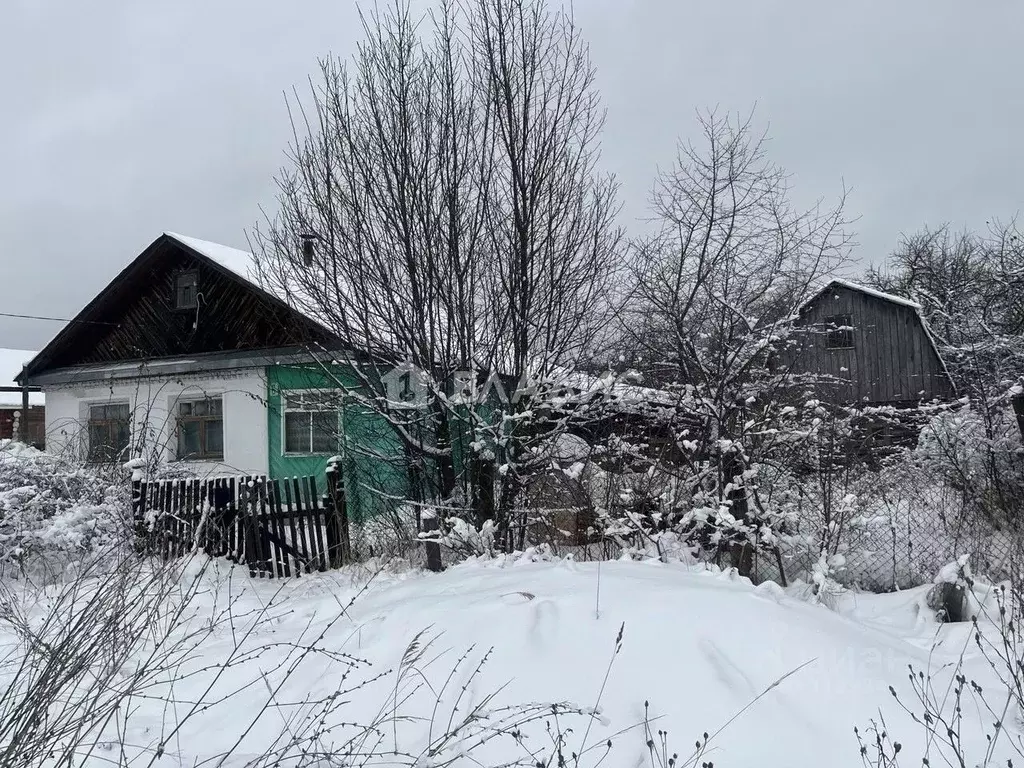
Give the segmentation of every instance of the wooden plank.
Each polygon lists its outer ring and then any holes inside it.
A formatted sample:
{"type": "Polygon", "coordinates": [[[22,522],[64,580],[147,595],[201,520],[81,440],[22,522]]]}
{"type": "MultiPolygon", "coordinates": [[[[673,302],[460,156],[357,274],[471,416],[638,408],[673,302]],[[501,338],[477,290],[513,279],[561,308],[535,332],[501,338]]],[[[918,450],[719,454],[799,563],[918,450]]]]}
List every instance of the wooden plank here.
{"type": "Polygon", "coordinates": [[[319,571],[326,571],[329,567],[329,562],[323,528],[324,507],[317,493],[316,484],[316,478],[309,475],[306,479],[307,483],[315,535],[317,543],[317,565],[319,571]]]}
{"type": "Polygon", "coordinates": [[[219,554],[230,559],[232,551],[234,519],[233,504],[229,483],[227,479],[220,479],[214,483],[211,492],[211,503],[219,504],[218,513],[218,518],[222,526],[221,538],[222,537],[219,554]]]}
{"type": "Polygon", "coordinates": [[[162,559],[164,557],[163,546],[163,532],[164,522],[162,512],[162,485],[159,481],[155,481],[151,487],[151,493],[152,497],[149,509],[153,524],[152,530],[153,532],[154,554],[162,559]]]}
{"type": "Polygon", "coordinates": [[[308,524],[303,507],[300,481],[298,477],[290,478],[291,482],[292,502],[292,507],[299,533],[301,547],[299,549],[302,554],[305,568],[307,573],[311,572],[312,550],[307,538],[308,524]]]}
{"type": "Polygon", "coordinates": [[[267,482],[266,477],[260,477],[255,481],[259,490],[259,514],[258,519],[260,523],[259,529],[261,550],[264,564],[269,576],[273,578],[284,576],[280,569],[277,548],[272,538],[273,528],[273,521],[270,510],[267,482]]]}
{"type": "Polygon", "coordinates": [[[193,517],[191,508],[188,503],[187,494],[187,485],[184,479],[177,480],[180,521],[179,524],[180,535],[179,542],[179,557],[185,556],[191,549],[192,543],[194,540],[194,531],[191,519],[193,517]]]}
{"type": "Polygon", "coordinates": [[[894,398],[900,401],[904,401],[915,398],[917,390],[913,385],[913,381],[911,375],[912,341],[907,333],[906,322],[906,309],[898,305],[892,305],[891,310],[893,317],[894,379],[894,398]]]}
{"type": "Polygon", "coordinates": [[[163,514],[163,484],[157,481],[154,485],[154,496],[151,511],[154,523],[154,527],[155,547],[157,556],[162,559],[166,559],[165,546],[165,532],[164,530],[166,522],[163,514]]]}
{"type": "Polygon", "coordinates": [[[175,514],[177,535],[176,538],[176,558],[182,557],[186,554],[190,533],[188,521],[188,511],[186,501],[183,492],[185,487],[183,480],[173,480],[174,492],[175,514]]]}
{"type": "Polygon", "coordinates": [[[299,479],[299,492],[302,497],[303,510],[302,515],[307,532],[308,544],[307,567],[310,572],[320,570],[320,564],[319,560],[320,550],[317,533],[316,504],[315,499],[310,499],[308,495],[308,488],[304,477],[299,479]]]}
{"type": "Polygon", "coordinates": [[[169,517],[171,522],[173,533],[171,542],[172,546],[172,557],[176,559],[182,556],[182,540],[185,534],[185,528],[182,517],[184,511],[182,501],[180,497],[180,483],[176,480],[172,480],[168,483],[169,489],[169,517]]]}
{"type": "Polygon", "coordinates": [[[261,510],[260,487],[256,479],[250,476],[244,478],[249,494],[249,534],[247,538],[247,544],[252,544],[252,551],[251,560],[260,578],[268,576],[266,555],[264,550],[260,516],[261,510]]]}
{"type": "Polygon", "coordinates": [[[146,498],[148,483],[144,480],[133,483],[133,529],[136,540],[136,546],[141,548],[142,552],[148,552],[149,546],[148,542],[149,538],[148,529],[145,522],[146,498]]]}
{"type": "Polygon", "coordinates": [[[255,568],[259,577],[263,579],[266,575],[266,558],[265,558],[261,532],[259,486],[251,476],[245,476],[244,481],[248,490],[248,532],[246,540],[248,546],[251,546],[251,550],[247,557],[255,568]]]}
{"type": "MultiPolygon", "coordinates": [[[[207,512],[207,504],[202,481],[197,478],[190,482],[191,496],[196,509],[197,518],[200,523],[207,512]]],[[[205,553],[212,558],[216,556],[213,537],[216,521],[211,510],[205,529],[201,531],[200,545],[205,553]]]]}
{"type": "MultiPolygon", "coordinates": [[[[278,481],[268,479],[267,484],[268,502],[269,512],[274,534],[280,542],[287,542],[286,530],[284,517],[282,513],[280,499],[280,490],[278,481]]],[[[290,555],[287,550],[277,545],[276,550],[282,577],[291,577],[290,555]]]]}
{"type": "Polygon", "coordinates": [[[254,556],[249,522],[250,512],[249,490],[242,477],[236,481],[238,505],[239,531],[239,563],[247,564],[251,578],[255,576],[254,556]]]}
{"type": "Polygon", "coordinates": [[[242,564],[242,554],[241,549],[242,545],[241,528],[243,517],[243,513],[240,501],[237,480],[233,477],[228,479],[226,485],[230,501],[231,521],[229,540],[229,557],[238,564],[242,564]]]}
{"type": "MultiPolygon", "coordinates": [[[[273,504],[272,509],[276,522],[276,529],[279,539],[285,544],[289,544],[289,535],[286,516],[282,509],[280,484],[277,480],[273,480],[271,486],[272,502],[273,504]]],[[[281,554],[282,560],[282,565],[285,577],[290,577],[293,571],[292,562],[292,558],[289,545],[288,549],[282,548],[281,554]]]]}
{"type": "Polygon", "coordinates": [[[169,490],[166,482],[161,481],[159,485],[159,511],[161,523],[160,527],[161,531],[161,551],[162,557],[165,561],[170,559],[172,555],[170,521],[168,512],[169,504],[169,490]]]}
{"type": "Polygon", "coordinates": [[[198,542],[198,546],[204,554],[209,552],[207,537],[207,531],[202,526],[204,506],[201,499],[198,480],[194,479],[188,479],[184,481],[186,486],[186,495],[189,501],[189,505],[194,523],[193,537],[194,542],[198,542]]]}
{"type": "Polygon", "coordinates": [[[857,311],[859,323],[863,325],[864,331],[858,343],[858,360],[859,364],[857,375],[859,398],[867,397],[872,398],[877,390],[879,377],[878,352],[879,338],[877,318],[873,312],[870,302],[866,301],[866,297],[859,295],[859,299],[857,311]]]}
{"type": "Polygon", "coordinates": [[[884,307],[883,316],[885,320],[885,336],[887,343],[883,345],[887,352],[886,388],[884,394],[884,400],[888,402],[897,401],[902,398],[902,386],[899,372],[902,366],[900,359],[900,352],[898,342],[898,330],[895,315],[895,307],[889,303],[878,301],[884,307]]]}
{"type": "MultiPolygon", "coordinates": [[[[284,493],[284,498],[287,499],[287,517],[290,536],[289,543],[293,550],[298,550],[300,545],[299,540],[295,514],[290,501],[291,496],[288,487],[287,481],[278,484],[279,502],[279,506],[282,496],[279,494],[284,493]]],[[[292,555],[294,563],[294,572],[297,577],[301,576],[302,570],[302,564],[300,559],[292,555]]]]}

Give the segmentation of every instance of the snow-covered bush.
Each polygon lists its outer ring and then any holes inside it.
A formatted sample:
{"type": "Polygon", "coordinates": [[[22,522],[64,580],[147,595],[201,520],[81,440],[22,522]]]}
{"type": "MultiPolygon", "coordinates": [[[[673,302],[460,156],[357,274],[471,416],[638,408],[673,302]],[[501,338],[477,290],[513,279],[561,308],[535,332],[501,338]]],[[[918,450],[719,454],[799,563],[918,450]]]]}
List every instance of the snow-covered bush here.
{"type": "Polygon", "coordinates": [[[1024,512],[1024,446],[1015,416],[1009,407],[995,407],[983,412],[977,407],[972,406],[939,414],[932,418],[921,434],[917,455],[921,465],[931,471],[945,483],[961,494],[967,506],[995,526],[1012,525],[1024,512]]]}
{"type": "Polygon", "coordinates": [[[16,444],[8,444],[0,452],[0,565],[5,569],[59,568],[67,562],[124,540],[130,515],[130,497],[127,484],[102,475],[86,467],[70,465],[48,454],[24,450],[16,444]]]}

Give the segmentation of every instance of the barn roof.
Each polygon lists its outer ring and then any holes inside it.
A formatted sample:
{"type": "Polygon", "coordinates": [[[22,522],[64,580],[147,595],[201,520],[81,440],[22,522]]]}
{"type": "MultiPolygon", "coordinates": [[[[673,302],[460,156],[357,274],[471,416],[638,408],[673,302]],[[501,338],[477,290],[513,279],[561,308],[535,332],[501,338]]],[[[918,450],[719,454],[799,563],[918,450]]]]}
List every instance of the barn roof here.
{"type": "Polygon", "coordinates": [[[832,287],[837,286],[865,294],[881,300],[911,308],[919,312],[922,308],[920,304],[904,297],[880,291],[871,287],[841,278],[830,278],[825,284],[802,303],[799,309],[802,311],[832,287]]]}

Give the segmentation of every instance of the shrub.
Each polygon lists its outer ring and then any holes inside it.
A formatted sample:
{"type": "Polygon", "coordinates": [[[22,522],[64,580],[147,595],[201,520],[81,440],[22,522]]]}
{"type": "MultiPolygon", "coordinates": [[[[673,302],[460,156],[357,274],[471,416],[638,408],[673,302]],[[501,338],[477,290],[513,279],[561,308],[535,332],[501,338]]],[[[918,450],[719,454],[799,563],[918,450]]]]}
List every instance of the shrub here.
{"type": "Polygon", "coordinates": [[[52,456],[9,443],[0,448],[0,568],[18,571],[59,568],[68,561],[123,540],[130,515],[130,503],[127,485],[86,467],[74,466],[52,456]]]}

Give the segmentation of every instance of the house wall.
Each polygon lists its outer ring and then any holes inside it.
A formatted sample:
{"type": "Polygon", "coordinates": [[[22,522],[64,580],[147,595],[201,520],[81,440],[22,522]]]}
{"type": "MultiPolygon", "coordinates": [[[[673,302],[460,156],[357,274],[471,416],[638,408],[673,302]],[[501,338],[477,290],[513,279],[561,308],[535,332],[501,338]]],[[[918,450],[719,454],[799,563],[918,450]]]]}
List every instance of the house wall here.
{"type": "MultiPolygon", "coordinates": [[[[394,507],[393,498],[404,498],[407,491],[407,476],[400,442],[386,420],[354,404],[344,405],[339,415],[337,449],[334,454],[342,457],[342,470],[351,516],[355,519],[366,519],[394,507]]],[[[331,454],[298,455],[285,453],[282,393],[291,390],[336,390],[342,386],[353,388],[358,384],[355,376],[342,365],[328,371],[316,366],[286,365],[272,365],[267,368],[268,396],[267,423],[270,477],[277,479],[300,476],[316,476],[319,490],[325,490],[325,469],[331,454]]]]}
{"type": "Polygon", "coordinates": [[[267,384],[263,367],[227,373],[145,378],[141,379],[47,386],[46,433],[48,451],[81,460],[85,458],[87,447],[87,425],[90,404],[128,403],[132,414],[131,452],[133,456],[146,456],[165,462],[174,462],[177,444],[176,424],[173,415],[177,400],[220,395],[223,405],[224,456],[222,461],[181,461],[178,465],[201,476],[220,474],[266,474],[268,470],[268,441],[266,412],[267,384]]]}
{"type": "Polygon", "coordinates": [[[799,326],[803,329],[793,370],[821,374],[834,378],[837,383],[818,387],[820,394],[836,402],[905,403],[922,400],[945,399],[953,396],[953,390],[939,358],[915,309],[857,291],[835,286],[808,306],[801,316],[799,326]],[[833,315],[850,315],[853,329],[853,349],[827,349],[824,322],[833,315]]]}

